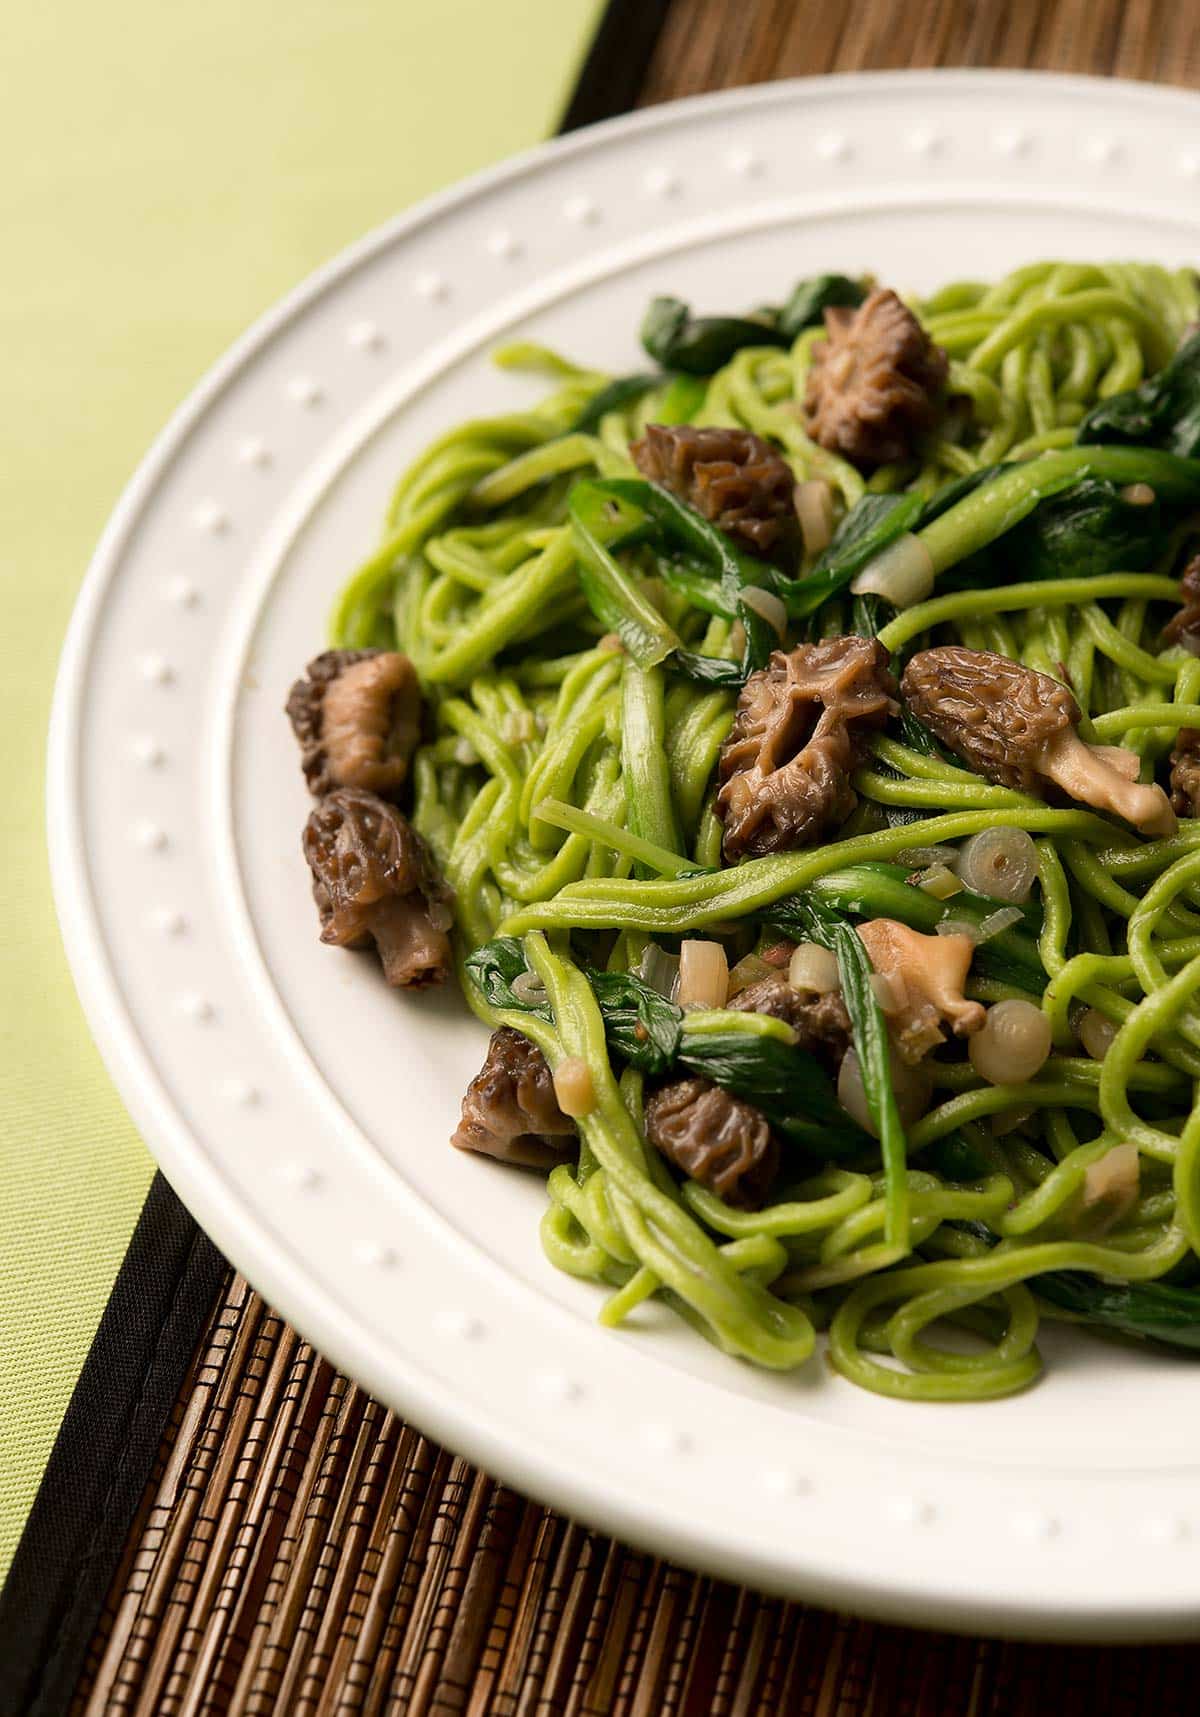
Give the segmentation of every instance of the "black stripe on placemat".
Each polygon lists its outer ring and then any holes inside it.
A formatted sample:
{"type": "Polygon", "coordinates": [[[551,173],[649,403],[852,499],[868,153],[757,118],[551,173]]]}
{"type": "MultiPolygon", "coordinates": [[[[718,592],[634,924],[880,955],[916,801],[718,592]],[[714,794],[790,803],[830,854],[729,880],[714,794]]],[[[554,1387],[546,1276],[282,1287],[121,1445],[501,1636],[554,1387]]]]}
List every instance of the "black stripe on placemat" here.
{"type": "Polygon", "coordinates": [[[202,1233],[161,1174],[156,1174],[61,1426],[0,1599],[0,1712],[5,1717],[62,1717],[68,1706],[170,1413],[228,1266],[224,1258],[202,1233]]]}
{"type": "Polygon", "coordinates": [[[652,54],[674,0],[610,0],[586,58],[575,89],[560,121],[559,132],[569,132],[628,111],[636,104],[652,54]]]}
{"type": "MultiPolygon", "coordinates": [[[[0,1600],[0,1717],[60,1717],[67,1710],[170,1414],[228,1265],[159,1174],[155,1178],[63,1421],[0,1600]]],[[[610,0],[558,128],[564,133],[618,114],[634,106],[672,0],[610,0]]]]}

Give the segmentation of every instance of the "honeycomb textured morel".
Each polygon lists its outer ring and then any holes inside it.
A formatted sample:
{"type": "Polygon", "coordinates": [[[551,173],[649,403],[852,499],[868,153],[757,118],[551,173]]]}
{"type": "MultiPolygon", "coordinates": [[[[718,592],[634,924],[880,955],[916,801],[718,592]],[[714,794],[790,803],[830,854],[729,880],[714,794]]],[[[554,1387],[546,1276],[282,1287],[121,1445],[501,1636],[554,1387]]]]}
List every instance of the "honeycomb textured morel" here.
{"type": "Polygon", "coordinates": [[[675,1167],[731,1204],[754,1209],[762,1203],[779,1170],[779,1144],[760,1110],[706,1079],[695,1077],[667,1083],[648,1097],[645,1107],[646,1138],[675,1167]]]}
{"type": "Polygon", "coordinates": [[[831,307],[824,312],[827,339],[814,346],[805,395],[805,415],[808,431],[817,442],[865,470],[911,456],[921,436],[935,427],[942,410],[948,371],[946,353],[933,344],[917,319],[890,289],[876,288],[859,308],[831,307]]]}
{"type": "Polygon", "coordinates": [[[857,801],[849,777],[862,760],[869,735],[883,727],[898,708],[886,652],[877,640],[851,635],[799,646],[790,652],[775,651],[765,668],[750,676],[741,692],[733,726],[720,754],[717,812],[724,825],[723,850],[726,861],[806,846],[847,816],[857,801]]]}
{"type": "Polygon", "coordinates": [[[820,995],[802,992],[791,985],[783,973],[766,976],[749,985],[728,1002],[730,1010],[762,1013],[784,1021],[796,1034],[796,1046],[820,1060],[828,1069],[836,1070],[851,1041],[851,1025],[842,994],[836,990],[820,995]]]}
{"type": "Polygon", "coordinates": [[[1200,555],[1196,555],[1188,563],[1181,576],[1180,608],[1163,629],[1163,640],[1169,644],[1181,643],[1192,655],[1200,655],[1200,555]]]}
{"type": "Polygon", "coordinates": [[[781,456],[764,439],[744,429],[649,424],[640,440],[632,445],[631,454],[641,474],[669,490],[757,555],[766,555],[798,533],[794,501],[795,475],[781,456]]]}
{"type": "Polygon", "coordinates": [[[341,787],[360,788],[390,799],[396,798],[406,782],[411,757],[419,739],[421,700],[416,673],[410,660],[398,652],[371,650],[328,650],[309,663],[305,675],[293,685],[285,707],[302,751],[302,765],[310,790],[319,797],[341,787]]]}
{"type": "Polygon", "coordinates": [[[389,984],[399,987],[422,987],[443,983],[451,968],[451,892],[440,878],[425,842],[395,807],[372,793],[345,787],[328,794],[313,808],[303,834],[303,851],[313,876],[313,892],[321,923],[321,941],[338,947],[359,948],[374,944],[389,984]]]}
{"type": "Polygon", "coordinates": [[[1200,730],[1192,728],[1180,728],[1170,760],[1170,795],[1172,807],[1178,816],[1192,818],[1200,816],[1200,730]]]}
{"type": "Polygon", "coordinates": [[[571,1151],[576,1133],[575,1123],[562,1113],[557,1101],[551,1070],[541,1050],[516,1030],[504,1026],[492,1034],[483,1068],[472,1080],[464,1096],[460,1123],[450,1142],[457,1148],[484,1154],[506,1163],[545,1170],[563,1160],[571,1151]]]}
{"type": "Polygon", "coordinates": [[[1087,745],[1075,730],[1081,714],[1073,696],[1061,683],[994,652],[972,650],[959,646],[942,646],[919,653],[905,667],[900,692],[912,711],[950,750],[995,783],[1025,792],[1044,794],[1051,783],[1070,798],[1121,817],[1149,836],[1169,836],[1175,832],[1176,817],[1161,787],[1139,782],[1137,755],[1117,748],[1087,745]]]}

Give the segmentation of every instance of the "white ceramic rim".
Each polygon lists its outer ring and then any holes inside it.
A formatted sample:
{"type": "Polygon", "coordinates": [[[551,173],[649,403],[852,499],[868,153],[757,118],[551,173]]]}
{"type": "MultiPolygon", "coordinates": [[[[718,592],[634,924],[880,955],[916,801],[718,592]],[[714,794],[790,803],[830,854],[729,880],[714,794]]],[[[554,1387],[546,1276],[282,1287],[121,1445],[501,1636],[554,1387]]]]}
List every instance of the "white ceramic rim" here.
{"type": "Polygon", "coordinates": [[[231,1205],[192,1147],[188,1131],[143,1049],[114,973],[91,886],[81,820],[77,738],[85,712],[80,696],[90,643],[124,547],[145,503],[194,425],[267,340],[369,258],[444,213],[533,172],[545,161],[586,153],[597,141],[666,129],[700,109],[745,110],[800,100],[837,86],[849,94],[864,90],[993,91],[1029,83],[1068,95],[1104,93],[1108,102],[1173,104],[1194,123],[1199,99],[1187,91],[1027,73],[961,71],[807,79],[692,99],[616,120],[538,147],[445,192],[379,228],[310,277],[243,335],[175,413],[127,487],[103,535],[83,585],[61,658],[50,730],[48,766],[48,821],[55,896],[77,986],[92,1030],[130,1112],[175,1188],[216,1242],[318,1347],[375,1393],[399,1406],[427,1431],[515,1485],[584,1520],[663,1555],[763,1587],[895,1619],[941,1625],[1053,1636],[1162,1637],[1191,1633],[1200,1613],[1200,1599],[1185,1589],[1176,1608],[1140,1606],[1136,1597],[1104,1609],[1074,1604],[1068,1591],[1052,1609],[1014,1591],[963,1591],[952,1571],[931,1580],[903,1567],[832,1578],[819,1561],[782,1570],[773,1555],[745,1542],[716,1542],[701,1526],[655,1510],[652,1495],[633,1500],[612,1495],[582,1470],[550,1465],[461,1410],[451,1391],[420,1374],[398,1379],[388,1353],[341,1317],[263,1226],[256,1211],[231,1205]]]}

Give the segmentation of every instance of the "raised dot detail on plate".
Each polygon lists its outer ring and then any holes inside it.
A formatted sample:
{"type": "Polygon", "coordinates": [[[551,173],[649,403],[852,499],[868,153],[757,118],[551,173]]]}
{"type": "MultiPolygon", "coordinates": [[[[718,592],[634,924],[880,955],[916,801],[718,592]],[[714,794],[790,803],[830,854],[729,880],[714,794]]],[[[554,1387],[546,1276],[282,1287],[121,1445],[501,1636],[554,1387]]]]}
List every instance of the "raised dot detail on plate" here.
{"type": "Polygon", "coordinates": [[[1164,1545],[1181,1543],[1189,1537],[1188,1523],[1180,1517],[1153,1517],[1145,1522],[1144,1536],[1154,1544],[1164,1545]]]}
{"type": "Polygon", "coordinates": [[[1013,1530],[1021,1537],[1032,1542],[1048,1542],[1057,1537],[1060,1531],[1060,1523],[1054,1516],[1035,1511],[1028,1511],[1015,1516],[1012,1522],[1013,1530]]]}
{"type": "Polygon", "coordinates": [[[299,1162],[293,1161],[284,1164],[281,1171],[284,1179],[298,1191],[311,1192],[321,1185],[321,1177],[318,1171],[309,1165],[299,1162]]]}
{"type": "Polygon", "coordinates": [[[393,1246],[374,1240],[367,1240],[358,1243],[355,1249],[358,1256],[365,1264],[377,1269],[388,1270],[396,1268],[399,1262],[399,1257],[393,1246]]]}
{"type": "Polygon", "coordinates": [[[320,383],[313,376],[301,375],[293,378],[288,382],[286,391],[289,399],[303,408],[312,409],[321,404],[324,398],[324,391],[320,383]]]}
{"type": "Polygon", "coordinates": [[[906,140],[908,149],[914,154],[923,158],[930,158],[940,153],[944,146],[944,138],[937,132],[924,126],[911,131],[906,140]]]}
{"type": "Polygon", "coordinates": [[[993,139],[993,145],[1000,154],[1010,157],[1018,157],[1028,154],[1032,140],[1027,132],[1017,129],[1011,129],[996,133],[993,139]]]}
{"type": "Polygon", "coordinates": [[[438,1325],[444,1332],[465,1341],[475,1341],[481,1339],[486,1332],[485,1327],[481,1320],[472,1314],[463,1310],[452,1308],[444,1311],[439,1315],[438,1325]]]}
{"type": "Polygon", "coordinates": [[[583,1387],[577,1380],[558,1372],[548,1372],[539,1376],[536,1381],[536,1387],[539,1394],[549,1401],[563,1405],[574,1403],[583,1397],[583,1387]]]}
{"type": "Polygon", "coordinates": [[[150,915],[150,924],[161,934],[173,937],[181,936],[187,931],[188,921],[184,913],[176,908],[159,908],[150,915]]]}
{"type": "Polygon", "coordinates": [[[414,290],[417,296],[431,302],[443,302],[450,296],[450,286],[442,275],[433,271],[419,273],[414,281],[414,290]]]}
{"type": "Polygon", "coordinates": [[[1181,174],[1186,177],[1196,178],[1200,177],[1200,152],[1195,153],[1186,153],[1179,158],[1178,167],[1181,174]]]}
{"type": "Polygon", "coordinates": [[[500,260],[511,261],[519,258],[523,250],[521,242],[506,228],[494,232],[487,238],[487,249],[490,254],[500,260]]]}
{"type": "Polygon", "coordinates": [[[202,599],[201,591],[193,581],[185,577],[178,577],[169,580],[165,588],[165,593],[168,599],[180,607],[191,609],[198,607],[202,599]]]}
{"type": "Polygon", "coordinates": [[[135,824],[132,830],[132,838],[143,850],[157,852],[165,850],[169,843],[167,832],[159,825],[148,821],[135,824]]]}
{"type": "Polygon", "coordinates": [[[655,168],[647,172],[644,178],[645,189],[652,195],[664,198],[671,198],[679,195],[682,189],[682,181],[678,174],[667,168],[655,168]]]}
{"type": "Polygon", "coordinates": [[[769,1494],[780,1499],[805,1495],[812,1492],[812,1482],[803,1474],[793,1469],[776,1468],[766,1471],[763,1479],[764,1487],[769,1494]]]}
{"type": "Polygon", "coordinates": [[[897,1525],[908,1526],[922,1526],[931,1523],[935,1516],[935,1510],[932,1504],[925,1500],[908,1496],[899,1496],[892,1499],[887,1506],[888,1517],[897,1525]]]}
{"type": "Polygon", "coordinates": [[[1083,148],[1084,158],[1095,165],[1102,166],[1112,165],[1119,159],[1121,152],[1119,144],[1112,138],[1101,136],[1093,136],[1085,141],[1083,148]]]}
{"type": "Polygon", "coordinates": [[[687,1433],[680,1429],[660,1424],[652,1424],[645,1429],[645,1441],[652,1450],[661,1455],[685,1455],[692,1447],[691,1439],[687,1433]]]}
{"type": "Polygon", "coordinates": [[[235,1078],[226,1081],[223,1086],[223,1093],[229,1101],[240,1107],[249,1108],[257,1106],[261,1101],[261,1093],[257,1087],[245,1079],[235,1078]]]}
{"type": "Polygon", "coordinates": [[[192,524],[197,530],[210,535],[222,535],[230,529],[230,517],[226,510],[217,502],[210,500],[203,500],[192,509],[191,518],[192,524]]]}
{"type": "Polygon", "coordinates": [[[352,324],[347,331],[347,340],[351,347],[362,352],[373,353],[382,350],[386,344],[385,336],[377,323],[369,320],[360,320],[352,324]]]}
{"type": "Polygon", "coordinates": [[[148,683],[164,687],[172,683],[175,677],[171,664],[161,654],[152,653],[144,655],[140,660],[139,666],[142,677],[148,683]]]}
{"type": "Polygon", "coordinates": [[[177,1004],[180,1012],[197,1024],[209,1024],[215,1017],[214,1005],[206,997],[190,992],[180,997],[177,1004]]]}
{"type": "Polygon", "coordinates": [[[168,759],[165,747],[151,736],[141,736],[132,741],[131,750],[134,758],[140,763],[149,768],[162,768],[168,759]]]}
{"type": "Polygon", "coordinates": [[[241,463],[257,469],[265,469],[272,464],[272,454],[266,442],[259,435],[242,438],[238,445],[237,458],[241,463]]]}
{"type": "Polygon", "coordinates": [[[601,213],[599,207],[592,198],[586,195],[575,195],[567,199],[563,205],[563,213],[566,219],[575,224],[594,225],[600,220],[601,213]]]}
{"type": "Polygon", "coordinates": [[[847,137],[840,133],[827,133],[818,138],[814,149],[819,158],[832,162],[845,162],[853,156],[853,146],[847,137]]]}
{"type": "Polygon", "coordinates": [[[730,151],[726,158],[728,169],[740,177],[759,177],[764,169],[764,161],[752,148],[740,147],[730,151]]]}

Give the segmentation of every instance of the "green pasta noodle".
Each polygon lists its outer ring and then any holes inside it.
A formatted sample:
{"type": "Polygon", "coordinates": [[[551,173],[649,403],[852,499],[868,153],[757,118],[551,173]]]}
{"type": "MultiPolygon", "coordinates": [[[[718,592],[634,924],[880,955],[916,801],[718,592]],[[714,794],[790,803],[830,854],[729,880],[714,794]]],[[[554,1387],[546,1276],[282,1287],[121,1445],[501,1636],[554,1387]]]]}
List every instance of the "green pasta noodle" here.
{"type": "MultiPolygon", "coordinates": [[[[951,645],[998,655],[1070,692],[1080,744],[1141,787],[1183,782],[1194,731],[1200,795],[1200,626],[1170,625],[1193,600],[1184,572],[1200,538],[1200,289],[1195,272],[1136,262],[1039,262],[990,285],[959,281],[906,303],[948,362],[939,411],[902,456],[851,460],[805,404],[827,332],[818,320],[796,329],[786,306],[674,322],[646,342],[657,363],[614,376],[526,344],[498,354],[505,367],[549,377],[554,391],[532,407],[450,428],[396,483],[378,544],[343,584],[330,624],[335,648],[402,650],[416,667],[427,709],[410,776],[411,818],[452,890],[458,981],[479,1018],[530,1038],[557,1079],[580,1081],[576,1148],[548,1172],[540,1241],[554,1266],[596,1288],[600,1321],[636,1327],[655,1300],[733,1357],[782,1372],[808,1364],[824,1328],[833,1366],[857,1385],[906,1400],[985,1400],[1028,1387],[1041,1372],[1037,1326],[1047,1313],[1200,1348],[1200,799],[1171,827],[1134,827],[1104,802],[1015,769],[983,771],[908,708],[875,728],[846,765],[838,817],[818,833],[729,858],[729,732],[772,655],[854,635],[873,637],[897,675],[923,650],[951,645]],[[911,1053],[896,1024],[907,1004],[857,927],[882,924],[968,950],[963,1008],[1023,1009],[1047,1040],[1036,1068],[1002,1080],[986,1077],[978,1041],[936,1032],[911,1053]],[[656,1149],[648,1107],[661,1085],[685,1079],[748,1107],[771,1137],[775,1180],[755,1199],[683,1172],[656,1149]],[[712,508],[662,473],[648,480],[640,438],[679,424],[761,438],[784,467],[761,541],[739,534],[736,482],[712,508]],[[856,1110],[846,1070],[780,1020],[724,1004],[728,968],[740,988],[786,971],[791,942],[833,951],[864,1103],[856,1110]],[[968,866],[983,836],[1029,858],[1023,894],[987,893],[968,866]],[[672,998],[672,974],[715,942],[721,988],[697,1010],[672,998]],[[904,562],[922,576],[894,606],[882,569],[904,562]],[[804,499],[832,515],[831,531],[816,534],[804,499]]],[[[869,290],[836,276],[848,305],[869,290]]],[[[812,282],[789,305],[822,302],[812,282]]]]}

